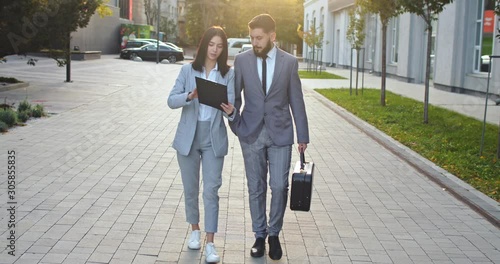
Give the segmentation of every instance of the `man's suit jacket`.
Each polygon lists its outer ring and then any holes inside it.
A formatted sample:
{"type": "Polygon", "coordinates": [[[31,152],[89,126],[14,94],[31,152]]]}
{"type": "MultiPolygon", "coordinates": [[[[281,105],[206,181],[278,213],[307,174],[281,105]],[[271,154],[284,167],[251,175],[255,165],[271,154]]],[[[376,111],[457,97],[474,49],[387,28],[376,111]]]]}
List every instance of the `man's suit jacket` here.
{"type": "MultiPolygon", "coordinates": [[[[186,102],[187,94],[193,91],[196,86],[195,77],[202,77],[202,73],[197,71],[192,68],[192,64],[185,64],[182,67],[175,84],[168,98],[168,106],[173,109],[182,107],[182,112],[173,143],[173,148],[177,150],[180,154],[185,156],[189,154],[194,139],[196,127],[198,119],[199,106],[200,104],[197,98],[193,99],[192,101],[186,102]]],[[[212,116],[210,134],[211,132],[212,147],[216,156],[221,157],[225,156],[228,152],[228,139],[226,126],[223,120],[223,116],[228,116],[223,111],[217,110],[215,115],[212,116]]],[[[228,96],[228,101],[233,104],[235,99],[234,86],[234,70],[231,68],[223,78],[219,72],[217,72],[217,82],[227,86],[228,96]]]]}
{"type": "Polygon", "coordinates": [[[257,69],[257,58],[252,50],[237,55],[234,62],[235,76],[235,100],[236,114],[233,121],[230,124],[232,131],[238,136],[240,140],[249,144],[254,143],[261,131],[263,126],[265,126],[274,144],[279,146],[292,145],[294,140],[292,116],[295,123],[298,143],[309,143],[308,123],[307,118],[300,79],[298,75],[298,62],[296,58],[289,54],[277,48],[275,66],[273,80],[266,96],[264,93],[257,69]],[[244,95],[244,107],[240,115],[240,109],[242,105],[242,90],[244,95]]]}

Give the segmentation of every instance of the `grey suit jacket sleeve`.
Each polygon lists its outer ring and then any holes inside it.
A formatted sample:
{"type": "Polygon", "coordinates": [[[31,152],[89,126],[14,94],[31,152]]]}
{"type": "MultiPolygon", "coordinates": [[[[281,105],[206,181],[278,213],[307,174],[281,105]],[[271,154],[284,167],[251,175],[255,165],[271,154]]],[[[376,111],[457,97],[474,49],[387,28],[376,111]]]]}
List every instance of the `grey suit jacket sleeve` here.
{"type": "Polygon", "coordinates": [[[236,135],[238,135],[239,122],[240,123],[241,122],[241,118],[240,111],[242,104],[242,92],[243,88],[242,83],[243,85],[242,78],[243,80],[242,73],[242,67],[238,65],[240,61],[238,58],[238,54],[235,58],[234,63],[234,101],[235,113],[233,114],[233,118],[229,123],[232,132],[236,135]]]}
{"type": "Polygon", "coordinates": [[[186,90],[186,84],[188,81],[188,77],[190,76],[189,71],[190,73],[191,64],[187,64],[182,67],[178,77],[174,86],[171,91],[167,101],[168,105],[171,109],[175,109],[180,108],[191,103],[191,101],[186,101],[187,98],[190,91],[186,90]]]}
{"type": "Polygon", "coordinates": [[[304,100],[300,78],[298,74],[298,63],[297,59],[294,60],[290,78],[289,93],[289,101],[290,107],[296,128],[297,140],[298,143],[309,143],[309,135],[307,114],[306,113],[304,100]]]}
{"type": "MultiPolygon", "coordinates": [[[[228,102],[234,105],[235,103],[235,92],[234,77],[235,79],[234,69],[230,69],[227,74],[228,81],[227,84],[228,98],[228,102]]],[[[225,112],[222,112],[224,117],[226,117],[229,121],[233,121],[235,116],[234,113],[232,116],[228,116],[225,112]]]]}

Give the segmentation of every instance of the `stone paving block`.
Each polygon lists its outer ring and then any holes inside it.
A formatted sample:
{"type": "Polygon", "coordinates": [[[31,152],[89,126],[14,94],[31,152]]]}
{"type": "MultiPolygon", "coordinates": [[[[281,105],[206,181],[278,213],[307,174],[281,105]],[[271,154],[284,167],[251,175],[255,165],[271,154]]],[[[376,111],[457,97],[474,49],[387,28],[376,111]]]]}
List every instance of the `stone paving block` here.
{"type": "Polygon", "coordinates": [[[8,258],[12,256],[10,256],[3,259],[0,263],[7,263],[24,264],[28,264],[37,263],[42,260],[45,255],[46,254],[30,253],[25,253],[16,260],[13,258],[8,258]],[[9,261],[7,262],[2,262],[4,261],[9,261]]]}
{"type": "Polygon", "coordinates": [[[77,244],[77,242],[73,241],[69,241],[59,240],[52,248],[49,252],[50,253],[54,253],[67,254],[71,253],[77,244]]]}
{"type": "Polygon", "coordinates": [[[111,253],[107,253],[95,252],[93,253],[92,253],[88,260],[88,262],[106,263],[109,263],[111,260],[113,256],[113,254],[111,253]]]}
{"type": "MultiPolygon", "coordinates": [[[[6,74],[27,78],[53,100],[70,90],[73,94],[62,99],[71,100],[78,105],[55,115],[12,130],[0,137],[0,145],[19,151],[23,166],[20,172],[24,176],[19,187],[21,205],[19,212],[19,263],[31,255],[35,263],[188,263],[204,263],[203,251],[189,251],[186,245],[190,226],[185,222],[183,190],[175,151],[171,146],[180,112],[166,107],[166,98],[181,65],[132,64],[104,56],[99,62],[72,64],[74,70],[85,74],[85,78],[75,74],[73,83],[54,82],[60,73],[47,66],[29,70],[11,63],[2,69],[6,74]],[[43,76],[46,83],[40,83],[36,76],[43,76]]],[[[293,212],[287,209],[281,239],[285,253],[280,263],[500,263],[500,231],[482,217],[427,178],[407,163],[340,116],[341,109],[312,91],[311,80],[302,80],[310,125],[311,143],[306,154],[317,166],[311,212],[293,212]]],[[[216,246],[225,263],[272,263],[268,256],[258,259],[250,258],[248,251],[254,241],[251,225],[241,148],[236,136],[229,134],[230,151],[225,161],[220,199],[219,233],[216,237],[216,246]]],[[[39,65],[48,65],[49,61],[41,59],[39,65]]],[[[296,161],[299,155],[294,151],[291,158],[296,161]]],[[[4,213],[0,213],[0,220],[5,222],[4,213]]],[[[0,152],[0,159],[5,159],[6,155],[0,152]]]]}
{"type": "Polygon", "coordinates": [[[66,254],[54,253],[48,253],[42,258],[41,262],[44,263],[63,263],[65,258],[69,255],[66,254]]]}

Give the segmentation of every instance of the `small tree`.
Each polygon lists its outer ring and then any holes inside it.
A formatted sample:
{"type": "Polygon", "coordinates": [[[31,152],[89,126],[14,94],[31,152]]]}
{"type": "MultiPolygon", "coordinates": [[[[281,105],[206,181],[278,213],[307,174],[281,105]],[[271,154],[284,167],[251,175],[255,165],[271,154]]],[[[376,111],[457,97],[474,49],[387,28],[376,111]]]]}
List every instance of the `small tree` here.
{"type": "Polygon", "coordinates": [[[79,28],[83,28],[87,26],[91,18],[99,6],[103,4],[103,0],[52,0],[48,2],[48,6],[52,9],[58,8],[58,15],[49,20],[49,26],[47,29],[45,37],[49,48],[53,49],[62,50],[62,52],[54,52],[49,55],[57,61],[59,66],[66,66],[66,82],[71,82],[71,46],[70,48],[71,33],[76,31],[79,28]]]}
{"type": "Polygon", "coordinates": [[[167,39],[165,40],[175,42],[171,39],[169,39],[169,36],[175,36],[173,37],[177,38],[177,24],[175,20],[164,17],[162,17],[161,20],[160,27],[160,31],[165,32],[167,39]]]}
{"type": "MultiPolygon", "coordinates": [[[[313,50],[313,54],[316,49],[321,49],[323,45],[324,31],[322,26],[320,25],[317,29],[314,24],[310,26],[309,31],[305,32],[301,30],[301,25],[299,24],[297,28],[297,33],[298,35],[306,44],[309,47],[313,50]]],[[[313,61],[315,60],[314,56],[313,58],[312,57],[313,61]]]]}
{"type": "MultiPolygon", "coordinates": [[[[350,21],[347,32],[347,39],[351,44],[352,48],[356,50],[356,94],[357,95],[358,82],[359,68],[359,57],[360,51],[363,46],[365,38],[365,14],[360,6],[356,6],[349,11],[349,19],[350,21]]],[[[352,70],[352,64],[351,67],[352,70]]]]}
{"type": "Polygon", "coordinates": [[[432,21],[437,20],[438,14],[442,12],[445,5],[453,2],[453,0],[399,0],[401,4],[405,11],[416,14],[422,18],[426,24],[427,38],[426,68],[425,79],[424,106],[424,123],[428,123],[428,115],[429,93],[430,69],[431,56],[432,34],[432,21]]]}
{"type": "Polygon", "coordinates": [[[157,21],[158,14],[157,10],[158,10],[157,4],[157,0],[144,0],[144,11],[146,18],[147,24],[150,25],[156,25],[155,21],[157,21]]]}
{"type": "Polygon", "coordinates": [[[382,26],[382,57],[381,96],[380,102],[382,106],[385,106],[386,75],[387,39],[387,26],[391,18],[398,16],[402,10],[397,0],[356,0],[355,2],[356,6],[360,6],[366,11],[371,13],[378,14],[380,18],[382,26]]]}

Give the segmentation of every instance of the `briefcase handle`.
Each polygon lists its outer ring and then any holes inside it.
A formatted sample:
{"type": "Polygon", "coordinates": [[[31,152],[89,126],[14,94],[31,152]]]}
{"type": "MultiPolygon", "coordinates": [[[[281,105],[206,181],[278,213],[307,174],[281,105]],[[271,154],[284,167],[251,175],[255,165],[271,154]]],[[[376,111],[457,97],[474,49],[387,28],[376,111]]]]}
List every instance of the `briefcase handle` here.
{"type": "Polygon", "coordinates": [[[303,150],[301,153],[300,151],[300,170],[304,170],[305,164],[306,163],[305,160],[305,155],[303,150]]]}

